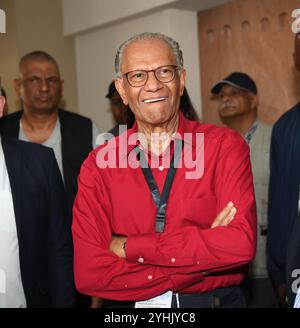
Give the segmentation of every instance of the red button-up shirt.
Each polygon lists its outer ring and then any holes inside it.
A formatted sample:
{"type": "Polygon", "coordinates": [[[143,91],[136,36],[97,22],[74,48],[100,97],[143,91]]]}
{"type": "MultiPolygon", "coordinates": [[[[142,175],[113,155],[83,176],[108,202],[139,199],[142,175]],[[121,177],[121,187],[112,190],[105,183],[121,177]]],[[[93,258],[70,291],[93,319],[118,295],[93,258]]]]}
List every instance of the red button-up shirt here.
{"type": "MultiPolygon", "coordinates": [[[[190,169],[186,168],[184,161],[182,167],[177,169],[167,204],[165,230],[161,233],[155,233],[155,218],[157,209],[140,167],[132,168],[99,167],[99,155],[108,145],[114,153],[118,164],[134,152],[134,145],[129,146],[126,152],[120,152],[120,145],[126,143],[132,134],[138,130],[136,125],[125,133],[91,152],[82,166],[78,182],[78,191],[73,210],[74,267],[76,287],[82,293],[102,298],[118,300],[144,300],[161,294],[168,290],[183,293],[195,293],[208,291],[216,288],[239,284],[247,270],[247,264],[254,258],[256,247],[256,212],[248,144],[237,133],[230,129],[189,121],[180,114],[178,133],[182,136],[186,133],[204,133],[204,155],[200,156],[204,165],[202,175],[195,179],[188,179],[186,174],[190,169]],[[226,205],[232,200],[238,212],[228,226],[209,228],[217,215],[226,205]],[[126,259],[120,258],[109,250],[112,234],[129,236],[126,243],[126,259]]],[[[161,193],[168,168],[152,168],[153,174],[161,193]]],[[[196,151],[202,145],[184,141],[184,148],[189,149],[196,157],[196,151]]]]}

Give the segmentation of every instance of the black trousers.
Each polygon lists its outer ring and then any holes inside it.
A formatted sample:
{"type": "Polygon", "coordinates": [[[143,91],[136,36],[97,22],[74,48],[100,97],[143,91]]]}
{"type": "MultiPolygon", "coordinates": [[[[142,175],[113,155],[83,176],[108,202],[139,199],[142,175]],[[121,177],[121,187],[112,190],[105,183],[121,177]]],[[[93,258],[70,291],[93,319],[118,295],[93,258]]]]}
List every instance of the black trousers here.
{"type": "MultiPolygon", "coordinates": [[[[204,293],[188,294],[173,294],[171,307],[174,308],[242,308],[246,306],[245,300],[242,292],[239,286],[229,286],[231,287],[221,288],[208,292],[204,293]]],[[[104,303],[104,308],[134,308],[135,302],[125,302],[105,300],[104,303]]]]}

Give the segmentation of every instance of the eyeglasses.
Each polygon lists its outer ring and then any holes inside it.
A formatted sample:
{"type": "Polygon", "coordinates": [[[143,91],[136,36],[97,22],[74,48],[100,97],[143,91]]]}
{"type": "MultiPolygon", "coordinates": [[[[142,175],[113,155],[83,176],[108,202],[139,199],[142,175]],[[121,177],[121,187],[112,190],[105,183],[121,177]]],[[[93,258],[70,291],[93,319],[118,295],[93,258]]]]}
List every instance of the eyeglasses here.
{"type": "Polygon", "coordinates": [[[234,90],[232,91],[227,93],[223,92],[220,92],[216,97],[217,100],[221,102],[224,102],[224,98],[226,97],[231,98],[237,98],[242,96],[246,94],[248,92],[244,90],[234,90]]]}
{"type": "Polygon", "coordinates": [[[176,65],[165,65],[167,66],[162,66],[157,68],[153,70],[135,70],[124,74],[126,77],[129,84],[133,87],[140,87],[146,84],[147,80],[148,80],[148,74],[149,72],[153,72],[155,77],[159,82],[166,83],[170,82],[174,79],[175,75],[175,73],[178,68],[176,65]]]}

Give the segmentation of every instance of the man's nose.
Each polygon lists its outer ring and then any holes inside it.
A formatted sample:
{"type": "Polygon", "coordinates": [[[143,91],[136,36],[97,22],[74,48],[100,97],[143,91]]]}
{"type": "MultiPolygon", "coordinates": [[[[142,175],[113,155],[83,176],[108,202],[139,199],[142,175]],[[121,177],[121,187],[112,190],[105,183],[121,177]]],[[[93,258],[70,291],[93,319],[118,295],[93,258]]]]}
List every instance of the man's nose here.
{"type": "Polygon", "coordinates": [[[151,91],[155,91],[161,88],[162,86],[162,82],[158,81],[154,73],[155,72],[148,72],[148,77],[147,81],[145,85],[145,89],[151,91]]]}
{"type": "Polygon", "coordinates": [[[225,103],[231,100],[231,95],[229,94],[223,94],[221,99],[223,103],[224,102],[225,103]]]}
{"type": "Polygon", "coordinates": [[[47,79],[41,79],[40,84],[40,90],[44,91],[48,91],[49,87],[49,81],[48,83],[47,79]]]}

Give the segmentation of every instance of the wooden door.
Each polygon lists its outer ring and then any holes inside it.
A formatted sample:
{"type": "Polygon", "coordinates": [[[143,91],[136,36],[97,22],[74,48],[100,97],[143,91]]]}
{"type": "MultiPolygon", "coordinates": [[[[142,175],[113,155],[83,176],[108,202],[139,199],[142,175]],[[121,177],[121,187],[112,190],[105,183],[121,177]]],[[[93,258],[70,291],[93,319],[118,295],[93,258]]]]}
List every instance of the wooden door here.
{"type": "Polygon", "coordinates": [[[200,52],[201,85],[202,101],[202,121],[209,123],[221,124],[217,112],[217,103],[211,99],[211,89],[212,85],[234,71],[245,72],[253,78],[257,85],[260,102],[258,111],[260,120],[269,123],[274,123],[279,116],[300,100],[300,73],[295,70],[293,61],[294,43],[294,35],[291,28],[294,19],[291,15],[293,10],[300,7],[300,0],[237,0],[232,2],[203,12],[199,12],[198,17],[200,52]]]}

